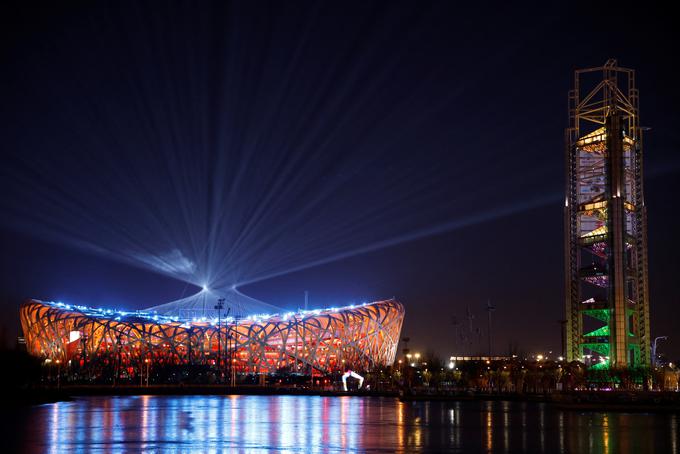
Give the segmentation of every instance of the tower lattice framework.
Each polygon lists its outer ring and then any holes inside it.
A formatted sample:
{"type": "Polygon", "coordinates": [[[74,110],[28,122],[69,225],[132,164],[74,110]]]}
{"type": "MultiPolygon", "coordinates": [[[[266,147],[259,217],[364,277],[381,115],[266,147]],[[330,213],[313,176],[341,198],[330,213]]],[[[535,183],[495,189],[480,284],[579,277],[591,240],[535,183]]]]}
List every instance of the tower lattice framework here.
{"type": "Polygon", "coordinates": [[[569,126],[566,130],[566,164],[565,231],[566,322],[567,359],[582,360],[594,368],[623,367],[645,367],[650,365],[650,343],[646,216],[643,189],[643,150],[638,108],[639,99],[634,70],[619,67],[616,60],[608,60],[604,66],[575,71],[574,85],[569,94],[569,126]]]}

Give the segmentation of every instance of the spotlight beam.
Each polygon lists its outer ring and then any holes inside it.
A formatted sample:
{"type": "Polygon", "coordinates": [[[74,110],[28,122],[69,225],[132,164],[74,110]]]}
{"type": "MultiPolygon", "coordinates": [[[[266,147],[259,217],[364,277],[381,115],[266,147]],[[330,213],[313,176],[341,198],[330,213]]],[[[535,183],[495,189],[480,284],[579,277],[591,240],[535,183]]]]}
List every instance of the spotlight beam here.
{"type": "Polygon", "coordinates": [[[363,254],[432,236],[438,235],[463,228],[469,227],[545,206],[560,202],[562,194],[550,194],[525,203],[503,207],[497,210],[489,211],[465,218],[397,237],[374,243],[370,245],[294,267],[280,272],[276,272],[247,281],[239,282],[236,286],[238,287],[254,283],[322,265],[342,260],[363,254]]]}

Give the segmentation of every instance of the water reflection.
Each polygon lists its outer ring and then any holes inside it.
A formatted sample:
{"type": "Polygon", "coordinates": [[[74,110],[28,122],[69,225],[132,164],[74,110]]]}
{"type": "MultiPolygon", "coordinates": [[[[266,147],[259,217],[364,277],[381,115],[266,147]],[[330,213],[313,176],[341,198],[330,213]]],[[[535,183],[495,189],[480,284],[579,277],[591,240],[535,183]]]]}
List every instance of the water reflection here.
{"type": "Polygon", "coordinates": [[[270,452],[355,452],[359,451],[408,452],[442,452],[481,451],[504,452],[678,452],[678,416],[673,414],[634,414],[560,411],[544,404],[501,402],[425,402],[405,403],[389,398],[289,396],[140,396],[110,398],[96,397],[33,407],[20,417],[8,418],[7,427],[15,427],[14,438],[20,442],[22,451],[59,453],[71,451],[98,450],[106,452],[221,452],[225,451],[270,452]]]}
{"type": "Polygon", "coordinates": [[[485,422],[484,422],[486,434],[486,451],[493,451],[493,433],[494,435],[493,426],[493,422],[492,418],[493,412],[493,402],[485,402],[485,422]]]}

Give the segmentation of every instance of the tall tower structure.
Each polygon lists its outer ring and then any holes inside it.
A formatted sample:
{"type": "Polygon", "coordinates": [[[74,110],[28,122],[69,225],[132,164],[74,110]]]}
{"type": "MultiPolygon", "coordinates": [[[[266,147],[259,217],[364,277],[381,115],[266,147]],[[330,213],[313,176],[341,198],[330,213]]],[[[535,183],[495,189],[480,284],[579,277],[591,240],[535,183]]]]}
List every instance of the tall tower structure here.
{"type": "Polygon", "coordinates": [[[634,70],[619,67],[616,60],[608,60],[604,66],[575,71],[573,88],[569,93],[569,126],[566,131],[565,255],[567,360],[585,360],[593,368],[650,366],[650,339],[647,261],[646,213],[643,194],[643,162],[642,131],[639,123],[638,98],[634,70]]]}

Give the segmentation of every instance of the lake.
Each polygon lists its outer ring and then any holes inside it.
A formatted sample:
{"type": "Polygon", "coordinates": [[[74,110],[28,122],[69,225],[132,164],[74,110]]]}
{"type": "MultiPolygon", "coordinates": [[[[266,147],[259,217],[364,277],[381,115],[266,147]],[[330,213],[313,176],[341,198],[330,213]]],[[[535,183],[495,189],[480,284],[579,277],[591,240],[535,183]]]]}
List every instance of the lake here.
{"type": "Polygon", "coordinates": [[[273,396],[157,396],[93,397],[17,409],[4,408],[5,452],[135,452],[301,452],[493,452],[582,453],[591,452],[678,453],[680,415],[675,414],[563,411],[542,403],[500,402],[401,402],[394,398],[291,396],[273,396]]]}

